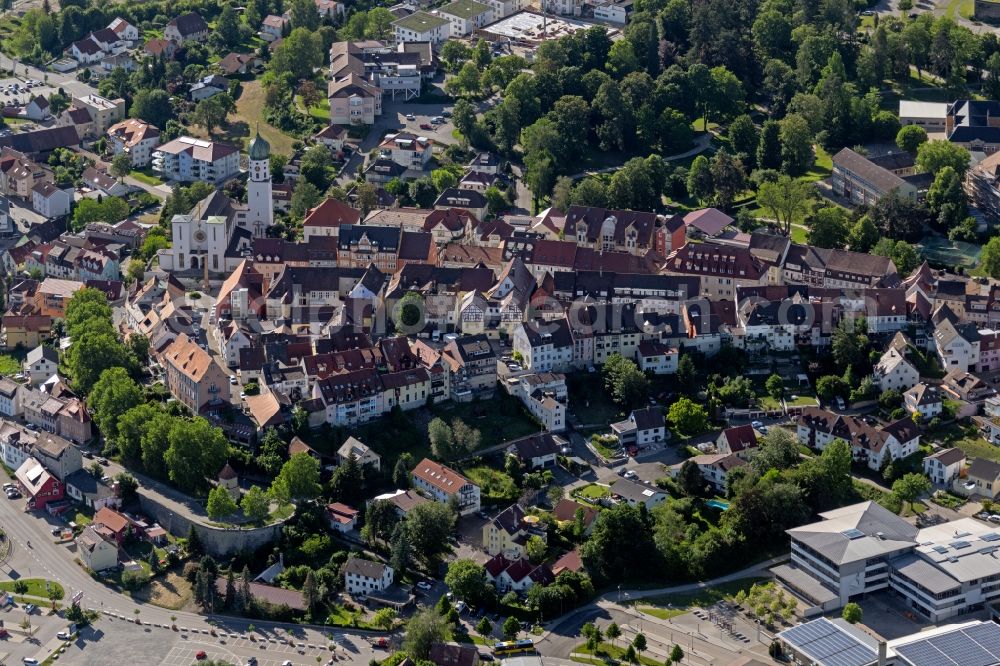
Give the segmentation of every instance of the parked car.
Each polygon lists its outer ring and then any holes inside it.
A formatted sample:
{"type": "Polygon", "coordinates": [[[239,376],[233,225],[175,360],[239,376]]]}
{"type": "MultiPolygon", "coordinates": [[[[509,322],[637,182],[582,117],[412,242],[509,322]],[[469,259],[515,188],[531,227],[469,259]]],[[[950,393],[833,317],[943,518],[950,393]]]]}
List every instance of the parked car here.
{"type": "Polygon", "coordinates": [[[31,657],[24,657],[21,662],[27,666],[37,666],[40,662],[36,659],[31,657]]]}
{"type": "Polygon", "coordinates": [[[423,130],[433,130],[433,128],[431,124],[427,123],[422,123],[418,126],[423,130]]]}
{"type": "Polygon", "coordinates": [[[103,466],[107,466],[109,465],[109,461],[105,458],[102,457],[98,459],[98,463],[103,466]]]}
{"type": "Polygon", "coordinates": [[[57,633],[57,638],[61,640],[69,640],[72,638],[72,634],[69,632],[64,630],[57,633]]]}
{"type": "Polygon", "coordinates": [[[235,375],[231,375],[229,378],[229,382],[231,385],[235,385],[238,383],[237,379],[235,375]]]}
{"type": "Polygon", "coordinates": [[[207,655],[205,651],[201,650],[200,650],[196,653],[195,658],[198,660],[203,660],[207,659],[207,655]]]}
{"type": "Polygon", "coordinates": [[[432,589],[432,585],[426,581],[419,581],[416,585],[417,588],[421,590],[428,591],[432,589]]]}
{"type": "Polygon", "coordinates": [[[29,602],[24,608],[24,610],[26,614],[30,614],[34,613],[37,609],[37,606],[34,604],[30,604],[29,602]]]}
{"type": "Polygon", "coordinates": [[[411,113],[407,113],[404,117],[408,120],[415,120],[415,115],[411,113]]]}

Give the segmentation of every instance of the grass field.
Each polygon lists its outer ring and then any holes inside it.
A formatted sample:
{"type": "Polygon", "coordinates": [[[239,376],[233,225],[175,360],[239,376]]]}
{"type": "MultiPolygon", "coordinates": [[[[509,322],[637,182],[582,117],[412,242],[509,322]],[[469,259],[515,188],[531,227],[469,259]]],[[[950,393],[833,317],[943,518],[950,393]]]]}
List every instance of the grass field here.
{"type": "Polygon", "coordinates": [[[276,154],[291,155],[293,138],[267,123],[263,121],[265,95],[259,79],[242,83],[242,91],[236,102],[236,112],[230,116],[235,119],[229,128],[229,132],[236,136],[249,137],[254,128],[258,128],[262,136],[270,143],[272,152],[276,154]]]}
{"type": "Polygon", "coordinates": [[[591,500],[596,500],[608,496],[610,493],[609,488],[596,484],[591,484],[581,488],[577,491],[580,497],[591,500]]]}
{"type": "Polygon", "coordinates": [[[329,121],[330,113],[329,100],[324,98],[316,105],[308,109],[306,109],[300,97],[296,96],[296,104],[301,111],[306,112],[311,116],[325,122],[329,121]]]}
{"type": "Polygon", "coordinates": [[[939,439],[946,445],[961,448],[969,459],[980,458],[1000,462],[1000,447],[994,446],[985,440],[973,424],[963,426],[952,424],[928,432],[927,439],[939,439]]]}
{"type": "Polygon", "coordinates": [[[484,497],[508,500],[512,501],[518,497],[519,492],[512,478],[504,472],[485,466],[478,466],[465,469],[463,473],[479,486],[484,497]]]}
{"type": "Polygon", "coordinates": [[[663,619],[667,619],[684,613],[695,607],[707,607],[717,602],[734,596],[741,591],[749,591],[753,584],[766,582],[770,579],[764,577],[747,577],[690,592],[653,597],[637,602],[638,609],[643,612],[663,619]]]}
{"type": "Polygon", "coordinates": [[[13,375],[21,372],[21,363],[14,357],[8,354],[0,355],[0,374],[5,375],[13,375]]]}
{"type": "MultiPolygon", "coordinates": [[[[613,645],[605,642],[600,643],[596,650],[592,651],[588,649],[585,643],[578,646],[573,649],[573,653],[594,655],[594,658],[587,658],[573,657],[573,660],[582,663],[603,664],[608,663],[606,660],[618,661],[623,662],[623,656],[626,651],[627,640],[620,640],[617,644],[613,645]]],[[[639,663],[644,666],[661,666],[661,663],[654,658],[650,656],[639,655],[639,663]]]]}
{"type": "Polygon", "coordinates": [[[48,589],[55,590],[57,599],[62,599],[64,595],[64,591],[62,585],[58,582],[37,578],[28,578],[17,581],[0,581],[0,590],[9,591],[36,597],[45,598],[49,598],[49,593],[46,586],[46,582],[49,585],[48,589]],[[25,583],[27,587],[21,592],[15,591],[15,583],[25,583]]]}
{"type": "Polygon", "coordinates": [[[163,184],[163,181],[149,170],[132,170],[129,175],[136,180],[151,186],[157,186],[163,184]]]}
{"type": "Polygon", "coordinates": [[[520,402],[510,396],[502,395],[491,401],[475,401],[467,403],[457,403],[451,402],[434,405],[432,412],[437,416],[449,422],[454,418],[459,418],[471,427],[479,430],[481,434],[481,447],[485,448],[490,446],[538,432],[538,426],[529,418],[520,402]]]}

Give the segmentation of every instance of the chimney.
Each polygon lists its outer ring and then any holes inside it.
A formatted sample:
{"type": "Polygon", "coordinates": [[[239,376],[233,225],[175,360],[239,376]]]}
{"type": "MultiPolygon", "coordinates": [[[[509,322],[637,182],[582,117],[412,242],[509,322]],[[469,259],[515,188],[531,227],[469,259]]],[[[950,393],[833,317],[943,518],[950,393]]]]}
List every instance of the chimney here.
{"type": "Polygon", "coordinates": [[[879,640],[878,645],[878,666],[886,666],[887,660],[887,644],[885,640],[879,640]]]}

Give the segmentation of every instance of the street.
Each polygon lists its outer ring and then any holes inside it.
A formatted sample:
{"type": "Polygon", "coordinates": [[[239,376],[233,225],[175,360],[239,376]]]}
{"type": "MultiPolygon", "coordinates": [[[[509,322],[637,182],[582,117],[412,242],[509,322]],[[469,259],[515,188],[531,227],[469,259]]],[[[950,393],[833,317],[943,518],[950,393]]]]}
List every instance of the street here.
{"type": "MultiPolygon", "coordinates": [[[[12,545],[12,555],[0,568],[4,578],[46,578],[63,584],[67,599],[80,590],[84,593],[81,605],[103,614],[91,631],[84,632],[59,663],[84,664],[107,664],[111,655],[118,654],[122,663],[178,664],[186,645],[197,645],[211,656],[237,656],[242,664],[246,656],[255,655],[261,664],[279,664],[287,658],[297,664],[315,664],[317,655],[324,661],[335,653],[339,661],[364,664],[381,655],[368,644],[364,632],[326,628],[320,629],[298,625],[171,610],[137,602],[108,588],[92,579],[75,560],[75,547],[55,542],[50,529],[63,523],[43,513],[24,513],[24,500],[0,500],[0,523],[12,545]],[[245,634],[251,623],[267,642],[251,642],[245,634]],[[156,636],[155,640],[134,641],[139,632],[156,636]],[[281,645],[277,639],[294,636],[294,646],[281,645]],[[189,631],[171,631],[172,617],[176,617],[176,625],[189,631]],[[148,650],[145,660],[138,658],[136,650],[148,650]],[[329,649],[331,636],[340,645],[334,650],[329,649]],[[137,610],[143,626],[134,625],[137,610]]],[[[48,655],[38,656],[46,642],[37,643],[7,641],[2,649],[20,657],[29,656],[44,660],[48,655]]],[[[41,617],[32,621],[44,626],[41,637],[52,636],[67,623],[62,619],[54,624],[41,617]]],[[[15,609],[0,616],[15,625],[23,619],[23,611],[15,609]]]]}

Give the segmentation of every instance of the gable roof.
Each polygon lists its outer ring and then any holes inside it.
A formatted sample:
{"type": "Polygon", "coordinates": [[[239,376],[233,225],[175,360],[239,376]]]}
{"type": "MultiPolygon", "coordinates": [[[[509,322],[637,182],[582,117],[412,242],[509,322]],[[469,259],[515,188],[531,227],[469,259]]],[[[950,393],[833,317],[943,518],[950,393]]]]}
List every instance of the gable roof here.
{"type": "Polygon", "coordinates": [[[720,437],[726,440],[731,452],[735,453],[741,451],[756,447],[757,443],[756,433],[751,425],[747,424],[744,425],[728,428],[722,432],[720,437]]]}
{"type": "Polygon", "coordinates": [[[425,458],[415,468],[411,474],[417,478],[449,495],[457,493],[463,486],[472,482],[461,474],[440,464],[425,458]]]}

